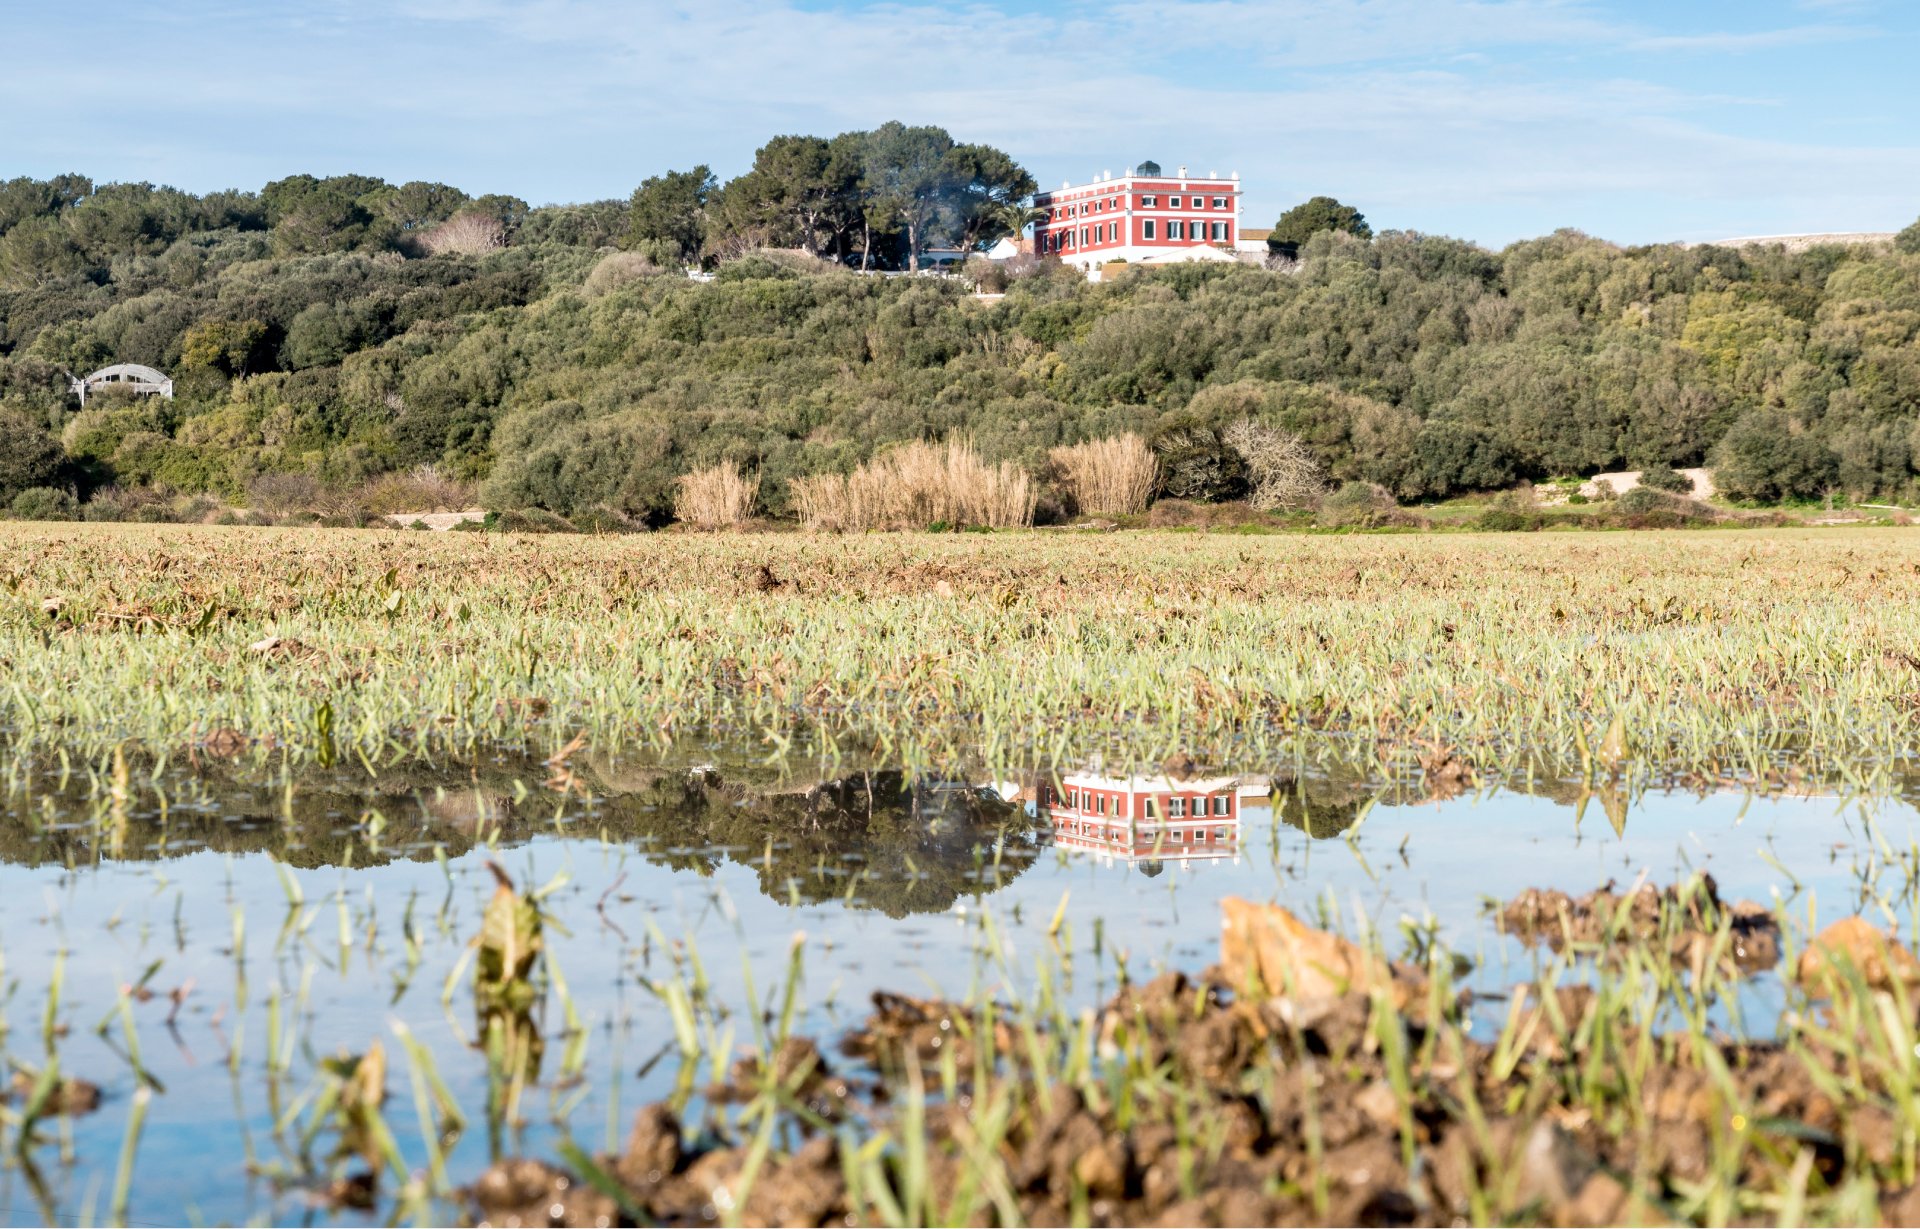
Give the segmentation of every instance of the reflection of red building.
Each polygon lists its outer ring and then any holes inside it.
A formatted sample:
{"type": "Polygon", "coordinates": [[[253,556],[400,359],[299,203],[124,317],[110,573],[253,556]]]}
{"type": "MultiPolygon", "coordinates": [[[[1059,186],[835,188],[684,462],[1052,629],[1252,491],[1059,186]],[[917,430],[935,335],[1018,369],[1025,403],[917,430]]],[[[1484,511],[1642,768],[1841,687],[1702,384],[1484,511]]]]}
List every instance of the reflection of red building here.
{"type": "Polygon", "coordinates": [[[1225,777],[1178,781],[1165,777],[1110,778],[1085,774],[1063,776],[1058,787],[1042,787],[1039,802],[1052,823],[1055,845],[1130,861],[1235,858],[1239,851],[1240,803],[1237,778],[1225,777]]]}
{"type": "Polygon", "coordinates": [[[1149,162],[1118,178],[1106,175],[1090,184],[1035,194],[1034,205],[1046,215],[1035,225],[1034,253],[1087,267],[1114,260],[1134,261],[1209,244],[1232,252],[1239,237],[1240,187],[1238,176],[1190,176],[1182,166],[1175,175],[1164,175],[1157,164],[1149,162]]]}

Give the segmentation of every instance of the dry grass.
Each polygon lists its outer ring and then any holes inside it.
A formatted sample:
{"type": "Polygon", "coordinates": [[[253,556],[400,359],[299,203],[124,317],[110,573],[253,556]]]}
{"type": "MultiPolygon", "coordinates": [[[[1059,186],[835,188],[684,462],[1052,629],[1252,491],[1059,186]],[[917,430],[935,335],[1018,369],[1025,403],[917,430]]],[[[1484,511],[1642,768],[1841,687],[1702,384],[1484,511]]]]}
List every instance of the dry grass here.
{"type": "Polygon", "coordinates": [[[674,515],[677,521],[702,529],[719,529],[743,524],[749,519],[760,485],[760,477],[744,475],[733,461],[729,460],[709,468],[685,475],[676,480],[674,515]]]}
{"type": "Polygon", "coordinates": [[[917,441],[889,450],[846,476],[819,475],[792,483],[793,504],[806,528],[825,531],[857,531],[924,528],[933,524],[967,525],[991,528],[1018,528],[1032,525],[1037,494],[1030,476],[1009,461],[989,466],[966,441],[955,439],[941,446],[917,441]]]}
{"type": "Polygon", "coordinates": [[[1099,516],[1122,516],[1144,512],[1157,480],[1157,462],[1149,445],[1139,436],[1129,432],[1120,436],[1052,449],[1048,458],[1060,475],[1060,482],[1080,513],[1099,516]]]}

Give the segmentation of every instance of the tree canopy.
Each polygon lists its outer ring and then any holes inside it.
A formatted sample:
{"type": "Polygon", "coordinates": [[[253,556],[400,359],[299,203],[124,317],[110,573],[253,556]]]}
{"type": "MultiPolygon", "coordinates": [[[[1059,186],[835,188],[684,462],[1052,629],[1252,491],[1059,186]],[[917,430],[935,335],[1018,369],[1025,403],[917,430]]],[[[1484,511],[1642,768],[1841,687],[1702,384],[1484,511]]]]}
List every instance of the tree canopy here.
{"type": "Polygon", "coordinates": [[[1371,237],[1372,232],[1363,215],[1354,207],[1343,204],[1333,197],[1321,195],[1295,206],[1281,214],[1269,236],[1269,247],[1294,249],[1316,234],[1328,231],[1343,232],[1363,238],[1371,237]]]}
{"type": "Polygon", "coordinates": [[[255,190],[192,194],[150,184],[96,184],[80,175],[0,182],[0,402],[7,491],[56,487],[82,497],[82,515],[119,515],[129,491],[170,491],[250,504],[304,488],[342,497],[400,479],[468,484],[489,507],[658,522],[681,475],[728,459],[759,474],[764,509],[783,515],[790,478],[850,470],[892,443],[967,434],[985,457],[1043,473],[1052,447],[1132,431],[1157,445],[1166,493],[1203,500],[1246,496],[1251,478],[1224,438],[1243,419],[1298,435],[1330,483],[1375,484],[1408,501],[1622,468],[1711,464],[1741,498],[1920,500],[1920,254],[1898,244],[1812,247],[1620,247],[1568,230],[1493,251],[1440,236],[1318,228],[1286,271],[1222,264],[1141,268],[1095,285],[1055,262],[1025,258],[1000,271],[1006,296],[985,302],[961,279],[860,276],[848,264],[903,268],[914,244],[983,243],[1014,228],[1031,181],[1009,159],[927,129],[897,125],[875,133],[774,137],[742,176],[720,186],[703,166],[650,178],[631,199],[548,206],[422,181],[391,185],[367,176],[290,176],[255,190]],[[104,394],[79,408],[63,376],[114,361],[148,363],[176,377],[173,401],[104,394]],[[498,225],[481,244],[441,244],[430,237],[473,216],[498,225]],[[683,258],[717,268],[716,280],[695,283],[674,266],[683,258]]]}

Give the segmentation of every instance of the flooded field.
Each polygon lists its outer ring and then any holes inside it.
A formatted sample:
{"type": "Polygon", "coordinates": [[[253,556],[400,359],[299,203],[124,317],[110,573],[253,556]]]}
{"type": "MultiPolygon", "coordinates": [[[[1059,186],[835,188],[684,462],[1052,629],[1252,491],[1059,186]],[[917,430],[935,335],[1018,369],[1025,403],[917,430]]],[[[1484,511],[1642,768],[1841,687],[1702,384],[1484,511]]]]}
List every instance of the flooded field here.
{"type": "MultiPolygon", "coordinates": [[[[468,1188],[500,1157],[619,1154],[640,1106],[670,1100],[689,1125],[737,1131],[734,1060],[790,1033],[832,1041],[862,1028],[878,992],[952,1001],[1041,1001],[1062,1020],[1091,1015],[1127,986],[1218,961],[1224,899],[1271,901],[1403,960],[1443,947],[1476,1000],[1462,1014],[1467,1034],[1498,1036],[1509,991],[1562,959],[1499,929],[1494,907],[1535,887],[1578,892],[1712,875],[1724,900],[1750,899],[1817,928],[1880,901],[1911,913],[1920,834],[1909,802],[1820,793],[1493,791],[1440,798],[1398,786],[1225,769],[1119,777],[1070,770],[1013,780],[917,778],[882,768],[830,777],[772,773],[751,758],[686,750],[668,761],[583,759],[557,781],[550,765],[499,757],[368,775],[362,768],[247,770],[226,762],[110,765],[101,777],[44,764],[17,775],[0,828],[0,903],[15,1114],[0,1198],[11,1221],[436,1220],[477,1214],[468,1188]],[[527,1000],[511,1011],[485,1003],[474,974],[499,874],[541,891],[543,963],[527,1000]],[[53,1067],[98,1088],[71,1113],[17,1118],[37,1075],[53,1067]],[[373,1049],[385,1064],[377,1144],[340,1104],[373,1049]]],[[[1712,1029],[1757,1040],[1778,1035],[1789,998],[1783,979],[1766,969],[1711,1008],[1712,1029]]]]}
{"type": "Polygon", "coordinates": [[[1920,1219],[1919,800],[1920,575],[1903,532],[1250,539],[1223,535],[573,538],[12,526],[0,587],[1,1210],[12,1221],[598,1224],[1853,1222],[1920,1219]]]}

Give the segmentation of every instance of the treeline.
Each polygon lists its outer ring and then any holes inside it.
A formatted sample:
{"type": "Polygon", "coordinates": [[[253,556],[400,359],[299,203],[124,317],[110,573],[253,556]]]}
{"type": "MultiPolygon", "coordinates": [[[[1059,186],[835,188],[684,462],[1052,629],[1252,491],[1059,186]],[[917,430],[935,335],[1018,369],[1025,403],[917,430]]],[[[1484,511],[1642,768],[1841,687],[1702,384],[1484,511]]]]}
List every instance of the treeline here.
{"type": "Polygon", "coordinates": [[[157,516],[168,493],[257,508],[400,511],[472,496],[497,509],[542,509],[588,523],[665,522],[682,475],[727,461],[757,478],[760,512],[789,515],[794,479],[852,472],[893,443],[966,437],[987,463],[1010,462],[1044,482],[1056,447],[1135,432],[1155,448],[1161,494],[1202,501],[1244,498],[1254,484],[1231,429],[1248,422],[1298,440],[1327,484],[1370,483],[1407,502],[1625,467],[1713,465],[1721,489],[1743,500],[1920,499],[1920,226],[1887,248],[1623,248],[1568,231],[1494,251],[1406,232],[1314,234],[1288,270],[1206,264],[1140,270],[1096,285],[1045,261],[974,272],[1006,295],[982,301],[964,279],[863,277],[845,262],[908,263],[913,246],[977,243],[1015,224],[1031,182],[1009,159],[934,130],[889,125],[872,133],[770,141],[748,174],[721,186],[701,169],[648,181],[629,201],[542,207],[433,184],[293,177],[254,193],[194,194],[70,178],[0,184],[0,501],[39,515],[157,516]],[[78,410],[62,376],[117,361],[148,363],[177,379],[174,401],[102,395],[78,410]],[[680,264],[710,264],[714,281],[692,281],[680,264]]]}

